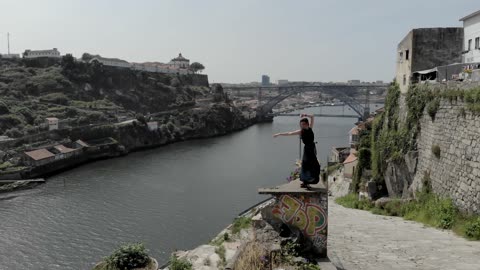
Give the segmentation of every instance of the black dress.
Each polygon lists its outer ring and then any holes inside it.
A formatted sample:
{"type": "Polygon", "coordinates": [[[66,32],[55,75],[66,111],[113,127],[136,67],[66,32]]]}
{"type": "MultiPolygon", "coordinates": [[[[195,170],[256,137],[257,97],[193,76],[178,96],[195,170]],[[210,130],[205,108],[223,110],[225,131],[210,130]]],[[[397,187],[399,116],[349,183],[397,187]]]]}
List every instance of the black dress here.
{"type": "Polygon", "coordinates": [[[314,134],[312,128],[302,129],[301,134],[301,138],[304,144],[304,151],[302,161],[301,173],[300,180],[306,184],[317,184],[319,181],[320,169],[320,165],[318,161],[317,156],[316,146],[314,140],[314,134]]]}

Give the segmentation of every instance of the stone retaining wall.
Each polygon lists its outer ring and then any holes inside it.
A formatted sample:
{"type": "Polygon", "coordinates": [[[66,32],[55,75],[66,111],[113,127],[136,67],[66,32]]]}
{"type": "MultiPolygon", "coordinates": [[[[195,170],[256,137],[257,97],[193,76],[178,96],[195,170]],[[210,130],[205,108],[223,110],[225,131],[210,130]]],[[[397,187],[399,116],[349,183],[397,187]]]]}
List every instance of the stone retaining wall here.
{"type": "Polygon", "coordinates": [[[434,120],[425,112],[421,120],[421,130],[417,139],[418,155],[418,165],[411,188],[412,191],[418,191],[423,186],[424,176],[429,176],[432,189],[435,193],[450,197],[461,210],[472,213],[480,213],[480,116],[473,114],[467,110],[465,105],[461,102],[451,104],[450,102],[443,100],[434,120]],[[431,149],[437,145],[440,149],[440,157],[436,156],[431,149]]]}

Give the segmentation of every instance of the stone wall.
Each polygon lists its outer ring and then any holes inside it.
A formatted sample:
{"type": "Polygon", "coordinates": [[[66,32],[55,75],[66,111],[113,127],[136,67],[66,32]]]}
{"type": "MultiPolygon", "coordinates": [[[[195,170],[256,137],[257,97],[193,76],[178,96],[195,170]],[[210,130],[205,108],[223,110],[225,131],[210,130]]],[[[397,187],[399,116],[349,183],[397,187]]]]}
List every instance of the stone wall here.
{"type": "Polygon", "coordinates": [[[410,190],[414,192],[420,190],[423,185],[425,175],[429,175],[432,191],[438,194],[451,197],[456,205],[462,210],[468,212],[480,213],[480,116],[475,115],[468,111],[462,102],[450,104],[450,102],[443,100],[434,120],[425,112],[420,121],[421,125],[421,130],[417,139],[418,161],[416,172],[410,190]],[[437,145],[440,149],[440,157],[436,156],[431,149],[437,145]]]}

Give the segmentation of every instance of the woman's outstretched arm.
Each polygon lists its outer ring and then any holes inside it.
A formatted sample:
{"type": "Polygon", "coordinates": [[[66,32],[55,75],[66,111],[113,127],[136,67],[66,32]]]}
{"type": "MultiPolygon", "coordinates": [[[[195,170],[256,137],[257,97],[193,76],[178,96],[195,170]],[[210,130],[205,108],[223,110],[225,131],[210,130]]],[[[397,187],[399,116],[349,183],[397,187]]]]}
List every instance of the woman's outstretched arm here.
{"type": "Polygon", "coordinates": [[[301,130],[298,130],[289,132],[278,133],[273,135],[274,138],[280,136],[288,136],[299,135],[301,134],[301,130]]]}

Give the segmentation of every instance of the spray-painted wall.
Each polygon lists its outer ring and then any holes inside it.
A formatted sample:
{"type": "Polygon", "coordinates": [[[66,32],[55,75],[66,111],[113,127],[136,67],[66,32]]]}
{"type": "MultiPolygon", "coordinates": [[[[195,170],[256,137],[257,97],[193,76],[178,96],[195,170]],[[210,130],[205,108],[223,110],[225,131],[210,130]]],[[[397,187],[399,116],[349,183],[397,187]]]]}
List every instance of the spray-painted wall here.
{"type": "Polygon", "coordinates": [[[291,228],[300,231],[306,239],[310,240],[317,252],[322,255],[326,255],[327,247],[328,212],[328,201],[327,194],[321,193],[307,193],[303,194],[292,194],[276,195],[276,201],[272,211],[273,217],[274,217],[280,220],[291,228]]]}

